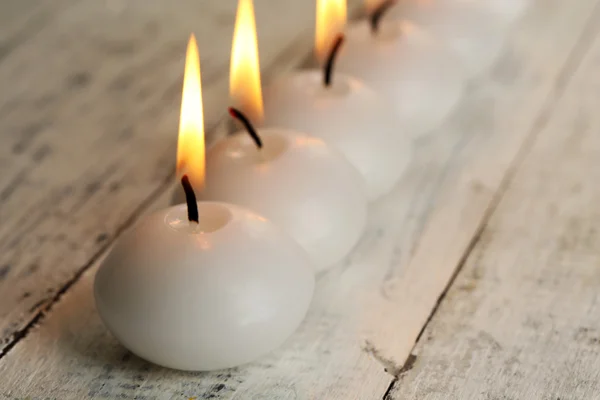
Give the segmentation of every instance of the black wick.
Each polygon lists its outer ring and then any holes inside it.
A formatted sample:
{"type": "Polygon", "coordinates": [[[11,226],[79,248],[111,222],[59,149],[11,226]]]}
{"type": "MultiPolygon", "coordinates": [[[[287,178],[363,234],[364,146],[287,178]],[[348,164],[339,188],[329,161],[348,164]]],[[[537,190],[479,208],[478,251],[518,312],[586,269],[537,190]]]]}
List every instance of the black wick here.
{"type": "Polygon", "coordinates": [[[336,56],[344,40],[344,34],[339,34],[336,38],[332,47],[329,53],[324,69],[324,78],[323,83],[325,87],[329,87],[331,84],[333,67],[336,56]]]}
{"type": "Polygon", "coordinates": [[[262,141],[256,131],[254,127],[246,116],[242,112],[230,106],[229,110],[229,114],[235,119],[239,120],[244,126],[246,130],[253,140],[258,148],[262,149],[263,145],[262,141]]]}
{"type": "Polygon", "coordinates": [[[188,221],[193,222],[199,223],[199,215],[198,208],[194,191],[192,186],[187,175],[183,175],[181,179],[181,183],[183,187],[185,193],[188,212],[188,221]]]}
{"type": "Polygon", "coordinates": [[[378,6],[372,14],[370,20],[372,34],[376,34],[379,29],[379,24],[382,17],[388,9],[396,3],[396,0],[385,0],[378,6]]]}

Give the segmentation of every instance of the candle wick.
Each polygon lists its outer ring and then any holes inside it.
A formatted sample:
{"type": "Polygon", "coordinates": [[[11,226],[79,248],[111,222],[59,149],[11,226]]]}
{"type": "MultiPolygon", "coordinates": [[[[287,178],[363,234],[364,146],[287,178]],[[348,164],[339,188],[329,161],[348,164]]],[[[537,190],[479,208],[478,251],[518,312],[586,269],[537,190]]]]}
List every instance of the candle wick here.
{"type": "Polygon", "coordinates": [[[195,194],[192,186],[187,175],[183,175],[181,182],[185,193],[188,212],[188,220],[191,222],[199,223],[199,216],[198,207],[195,194]]]}
{"type": "Polygon", "coordinates": [[[242,123],[246,130],[253,140],[258,148],[262,150],[263,144],[261,139],[256,130],[250,121],[240,110],[230,107],[229,109],[229,113],[231,117],[238,120],[242,123]]]}
{"type": "Polygon", "coordinates": [[[379,25],[381,19],[388,9],[396,3],[396,0],[385,0],[376,8],[372,14],[370,19],[371,25],[371,30],[373,34],[377,34],[379,30],[379,25]]]}
{"type": "Polygon", "coordinates": [[[339,50],[344,40],[344,34],[339,34],[336,38],[328,56],[324,69],[324,78],[323,83],[325,87],[330,87],[332,79],[333,67],[336,56],[339,52],[339,50]]]}

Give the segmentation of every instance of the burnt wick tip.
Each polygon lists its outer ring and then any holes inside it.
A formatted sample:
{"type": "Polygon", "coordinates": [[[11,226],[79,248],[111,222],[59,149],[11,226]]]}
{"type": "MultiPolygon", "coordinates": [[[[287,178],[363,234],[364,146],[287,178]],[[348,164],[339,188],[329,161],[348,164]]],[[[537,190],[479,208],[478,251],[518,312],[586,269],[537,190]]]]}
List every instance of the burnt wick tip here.
{"type": "Polygon", "coordinates": [[[328,56],[325,66],[324,71],[324,78],[323,82],[324,86],[329,87],[331,84],[332,79],[333,67],[336,56],[339,52],[339,50],[344,40],[344,34],[339,34],[336,38],[328,56]]]}
{"type": "Polygon", "coordinates": [[[380,21],[383,16],[396,2],[396,0],[385,0],[376,8],[372,14],[370,19],[371,25],[371,30],[374,34],[378,32],[379,28],[380,21]]]}
{"type": "Polygon", "coordinates": [[[195,194],[192,186],[187,175],[184,175],[181,179],[181,183],[183,187],[185,193],[188,212],[188,221],[193,222],[199,223],[199,216],[198,207],[195,194]]]}
{"type": "Polygon", "coordinates": [[[250,121],[242,112],[235,108],[229,107],[228,111],[231,117],[240,121],[259,149],[262,149],[263,145],[262,141],[256,130],[250,121]]]}

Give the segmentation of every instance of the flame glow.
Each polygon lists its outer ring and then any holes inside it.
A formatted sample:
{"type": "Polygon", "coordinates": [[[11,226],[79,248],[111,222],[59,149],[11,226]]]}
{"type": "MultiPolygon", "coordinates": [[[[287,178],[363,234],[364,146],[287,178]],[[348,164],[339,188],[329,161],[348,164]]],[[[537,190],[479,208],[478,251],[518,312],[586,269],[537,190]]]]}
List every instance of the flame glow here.
{"type": "Polygon", "coordinates": [[[239,0],[233,39],[230,72],[230,96],[233,104],[246,114],[253,123],[259,124],[263,121],[264,115],[258,49],[257,35],[253,4],[252,0],[239,0]]]}
{"type": "Polygon", "coordinates": [[[317,0],[316,28],[315,37],[315,48],[317,60],[322,63],[326,60],[329,52],[336,36],[344,31],[347,17],[347,9],[346,0],[317,0]]]}
{"type": "Polygon", "coordinates": [[[202,102],[200,68],[198,49],[195,37],[191,34],[188,44],[186,56],[181,108],[178,141],[176,170],[179,178],[187,174],[195,190],[201,189],[204,183],[205,171],[205,148],[204,129],[203,106],[202,102]]]}

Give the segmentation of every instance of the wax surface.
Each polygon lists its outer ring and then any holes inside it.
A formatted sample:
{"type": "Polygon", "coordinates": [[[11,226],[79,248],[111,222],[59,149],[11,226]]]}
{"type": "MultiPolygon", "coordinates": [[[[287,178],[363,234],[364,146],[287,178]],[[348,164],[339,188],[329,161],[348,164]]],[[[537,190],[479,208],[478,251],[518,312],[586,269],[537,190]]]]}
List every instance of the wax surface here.
{"type": "Polygon", "coordinates": [[[453,4],[454,3],[461,5],[473,7],[480,7],[483,11],[487,11],[491,13],[496,17],[502,19],[506,22],[510,22],[521,16],[527,9],[531,3],[531,0],[441,0],[439,3],[453,4]]]}
{"type": "Polygon", "coordinates": [[[376,35],[372,34],[370,26],[366,20],[350,24],[346,32],[346,41],[340,51],[339,58],[336,64],[339,71],[355,76],[386,98],[395,111],[402,127],[413,135],[423,134],[438,126],[451,111],[462,95],[463,85],[466,77],[465,70],[455,54],[424,30],[408,22],[389,19],[382,22],[376,35]]]}
{"type": "Polygon", "coordinates": [[[349,253],[361,237],[366,224],[367,204],[365,189],[360,175],[341,153],[327,145],[320,139],[291,131],[262,128],[259,133],[265,145],[260,151],[244,131],[217,142],[207,153],[207,172],[205,189],[198,196],[204,200],[221,201],[240,205],[261,214],[286,231],[306,250],[318,271],[334,265],[349,253]]]}
{"type": "Polygon", "coordinates": [[[185,370],[211,370],[231,367],[249,362],[281,345],[294,331],[303,319],[311,300],[314,287],[314,272],[306,253],[282,231],[260,216],[236,206],[220,203],[199,203],[200,226],[189,224],[186,205],[176,206],[148,216],[122,236],[97,273],[95,283],[95,295],[98,311],[108,327],[123,345],[142,358],[163,366],[185,370]]]}
{"type": "Polygon", "coordinates": [[[366,186],[369,199],[374,200],[389,192],[401,177],[407,166],[410,158],[411,138],[407,132],[401,125],[392,107],[372,90],[356,79],[342,74],[334,74],[331,86],[327,87],[323,86],[323,73],[319,70],[308,70],[281,77],[271,84],[265,91],[265,125],[291,129],[307,133],[322,139],[328,144],[340,150],[362,175],[366,186]]]}
{"type": "Polygon", "coordinates": [[[490,68],[501,52],[506,35],[509,19],[505,14],[509,12],[510,4],[519,4],[518,0],[506,2],[492,0],[494,4],[504,3],[507,9],[505,12],[495,11],[493,7],[487,6],[485,1],[473,0],[442,0],[438,1],[414,1],[400,2],[390,10],[385,17],[386,21],[399,20],[408,20],[417,24],[423,29],[427,31],[458,55],[471,74],[477,74],[490,68]]]}

